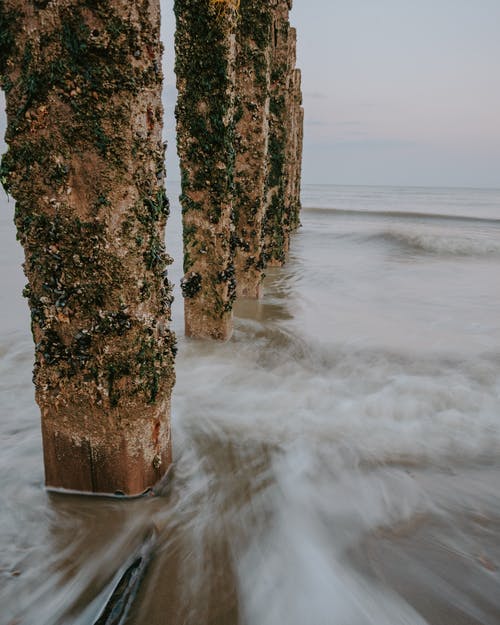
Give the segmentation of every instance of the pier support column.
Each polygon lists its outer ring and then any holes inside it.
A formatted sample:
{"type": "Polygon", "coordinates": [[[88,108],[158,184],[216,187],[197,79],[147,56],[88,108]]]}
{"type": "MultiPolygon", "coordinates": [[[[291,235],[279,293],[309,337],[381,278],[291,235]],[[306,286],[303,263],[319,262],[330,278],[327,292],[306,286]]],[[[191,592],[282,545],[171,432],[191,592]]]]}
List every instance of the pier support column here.
{"type": "Polygon", "coordinates": [[[255,298],[260,297],[263,275],[263,265],[262,252],[263,244],[262,229],[266,205],[266,194],[267,158],[269,123],[269,91],[272,23],[274,11],[270,3],[259,0],[241,0],[237,34],[235,133],[235,146],[236,152],[235,175],[234,214],[236,240],[235,265],[238,297],[255,298]]]}
{"type": "Polygon", "coordinates": [[[303,144],[303,132],[304,112],[302,106],[301,73],[299,69],[294,69],[291,77],[290,88],[290,97],[291,101],[290,110],[288,142],[286,162],[287,162],[287,180],[286,203],[288,208],[290,233],[294,231],[300,226],[300,219],[301,201],[300,197],[301,187],[302,152],[303,144]]]}
{"type": "Polygon", "coordinates": [[[163,244],[168,205],[164,189],[164,147],[162,143],[161,58],[159,0],[75,0],[45,1],[3,0],[0,6],[0,71],[6,96],[8,125],[6,137],[9,148],[2,161],[1,175],[5,188],[16,199],[16,231],[25,251],[26,295],[30,304],[35,351],[34,379],[37,401],[41,410],[46,482],[49,487],[103,493],[139,494],[157,483],[171,463],[170,421],[169,417],[175,341],[169,330],[170,289],[165,270],[168,261],[163,244]]]}
{"type": "Polygon", "coordinates": [[[185,327],[187,336],[225,340],[232,334],[232,308],[236,288],[233,259],[234,243],[234,229],[232,215],[235,153],[234,148],[234,95],[236,42],[235,37],[236,9],[235,2],[210,0],[175,0],[176,25],[176,67],[178,98],[176,111],[177,125],[177,143],[181,166],[184,251],[184,277],[181,285],[185,301],[185,327]]]}
{"type": "Polygon", "coordinates": [[[273,0],[274,15],[271,40],[272,44],[270,84],[270,97],[267,186],[266,209],[264,221],[264,261],[267,266],[280,266],[284,264],[289,247],[290,226],[287,202],[287,186],[289,147],[290,118],[291,108],[290,85],[295,63],[295,31],[290,28],[289,15],[292,0],[273,0]]]}

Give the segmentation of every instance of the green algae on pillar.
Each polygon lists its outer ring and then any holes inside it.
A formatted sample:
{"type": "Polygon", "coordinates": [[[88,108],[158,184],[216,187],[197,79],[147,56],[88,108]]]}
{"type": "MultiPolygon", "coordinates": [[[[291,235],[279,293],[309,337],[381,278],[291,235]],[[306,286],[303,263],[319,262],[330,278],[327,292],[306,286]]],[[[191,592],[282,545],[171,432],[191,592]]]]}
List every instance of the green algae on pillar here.
{"type": "Polygon", "coordinates": [[[289,81],[287,100],[286,137],[285,170],[285,183],[286,183],[284,200],[286,219],[290,233],[294,232],[300,224],[300,210],[301,206],[300,197],[301,168],[302,158],[303,118],[301,82],[301,71],[295,68],[294,52],[296,48],[296,34],[295,29],[291,28],[290,44],[293,63],[289,81]]]}
{"type": "Polygon", "coordinates": [[[301,195],[301,181],[303,138],[304,110],[302,106],[301,73],[299,69],[295,69],[292,76],[291,87],[291,96],[292,100],[291,113],[291,129],[289,139],[289,178],[288,176],[289,186],[288,196],[290,219],[290,227],[292,231],[297,229],[300,225],[301,195]]]}
{"type": "Polygon", "coordinates": [[[46,482],[48,487],[102,493],[140,494],[154,485],[164,474],[171,463],[170,398],[174,377],[175,340],[169,329],[171,292],[165,269],[169,261],[163,245],[168,206],[164,188],[164,147],[162,140],[160,0],[62,0],[58,2],[26,2],[22,0],[4,0],[0,6],[0,68],[7,105],[7,152],[2,159],[2,183],[16,201],[15,223],[25,254],[24,269],[29,282],[24,292],[30,304],[35,351],[34,383],[41,412],[46,482]]]}
{"type": "Polygon", "coordinates": [[[184,277],[181,285],[184,297],[186,335],[198,338],[228,339],[232,332],[232,309],[236,288],[233,259],[234,235],[232,222],[234,166],[234,120],[235,44],[236,8],[238,3],[228,0],[175,0],[176,30],[175,42],[178,97],[176,110],[178,151],[181,165],[184,250],[184,277]]]}
{"type": "Polygon", "coordinates": [[[269,101],[270,55],[273,8],[269,3],[261,0],[241,0],[237,34],[235,148],[236,152],[234,210],[235,234],[235,266],[238,297],[256,298],[260,296],[263,276],[262,251],[262,228],[265,211],[269,101]]]}
{"type": "Polygon", "coordinates": [[[270,89],[267,186],[266,209],[263,226],[264,242],[263,260],[265,265],[280,266],[284,264],[289,247],[289,238],[290,228],[288,210],[286,203],[287,177],[288,121],[290,109],[290,78],[295,62],[295,50],[290,45],[292,36],[289,21],[290,0],[275,0],[272,4],[274,10],[271,43],[271,62],[270,89]]]}

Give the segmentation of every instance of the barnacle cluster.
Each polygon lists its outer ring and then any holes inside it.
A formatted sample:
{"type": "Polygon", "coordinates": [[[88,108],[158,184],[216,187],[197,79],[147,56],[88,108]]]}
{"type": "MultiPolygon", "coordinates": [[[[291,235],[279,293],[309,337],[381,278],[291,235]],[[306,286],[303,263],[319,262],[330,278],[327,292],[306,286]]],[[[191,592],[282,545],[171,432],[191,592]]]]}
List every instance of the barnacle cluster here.
{"type": "Polygon", "coordinates": [[[209,6],[217,11],[217,13],[221,14],[229,12],[237,13],[239,9],[240,5],[240,0],[209,0],[209,6]]]}

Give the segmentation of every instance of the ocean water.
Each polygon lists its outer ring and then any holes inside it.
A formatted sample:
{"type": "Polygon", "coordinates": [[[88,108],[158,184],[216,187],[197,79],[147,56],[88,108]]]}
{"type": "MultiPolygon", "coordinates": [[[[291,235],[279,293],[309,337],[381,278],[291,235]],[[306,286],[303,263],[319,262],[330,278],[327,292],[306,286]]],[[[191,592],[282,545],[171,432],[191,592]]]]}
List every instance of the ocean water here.
{"type": "Polygon", "coordinates": [[[135,625],[191,624],[234,625],[499,625],[500,609],[500,190],[479,190],[370,187],[304,186],[302,226],[294,237],[287,267],[267,271],[263,300],[237,302],[234,337],[224,345],[192,341],[182,337],[181,269],[179,187],[172,182],[168,189],[173,208],[167,235],[168,250],[176,259],[170,274],[177,286],[173,325],[178,334],[177,384],[173,395],[174,477],[166,496],[129,502],[53,495],[44,492],[39,420],[31,383],[32,348],[26,304],[19,295],[24,282],[20,269],[22,257],[11,221],[14,205],[2,202],[0,218],[1,311],[0,360],[0,625],[86,625],[95,622],[120,575],[153,527],[156,536],[152,559],[134,603],[129,622],[135,625]]]}

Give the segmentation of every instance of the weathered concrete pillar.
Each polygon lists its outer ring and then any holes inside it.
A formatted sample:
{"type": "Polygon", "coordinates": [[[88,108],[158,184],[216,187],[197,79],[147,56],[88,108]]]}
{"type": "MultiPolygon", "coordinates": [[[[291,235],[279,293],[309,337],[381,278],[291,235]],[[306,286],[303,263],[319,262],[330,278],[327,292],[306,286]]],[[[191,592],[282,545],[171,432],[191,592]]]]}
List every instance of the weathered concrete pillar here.
{"type": "Polygon", "coordinates": [[[289,11],[291,7],[291,0],[273,0],[274,16],[271,41],[272,51],[271,57],[268,162],[266,209],[264,221],[264,264],[277,267],[284,263],[288,252],[290,227],[287,206],[287,164],[290,109],[290,81],[295,64],[294,34],[291,30],[289,22],[289,11]]]}
{"type": "Polygon", "coordinates": [[[182,289],[185,300],[185,328],[187,336],[225,340],[232,334],[232,308],[236,286],[234,274],[232,206],[234,173],[234,111],[236,2],[229,0],[175,0],[175,12],[177,21],[176,38],[176,67],[178,98],[176,111],[178,151],[181,163],[184,248],[184,275],[182,289]]]}
{"type": "Polygon", "coordinates": [[[291,209],[294,181],[293,177],[294,159],[293,149],[294,149],[296,125],[295,86],[296,42],[296,28],[290,27],[288,33],[288,62],[289,74],[287,78],[287,88],[285,96],[285,116],[282,122],[285,124],[286,134],[284,171],[284,223],[286,223],[286,244],[287,242],[286,255],[289,250],[289,243],[290,233],[292,229],[291,222],[291,209]]]}
{"type": "Polygon", "coordinates": [[[287,156],[287,176],[286,174],[287,187],[285,199],[289,218],[289,226],[291,233],[300,226],[300,216],[301,202],[300,197],[302,160],[303,128],[304,112],[302,106],[301,73],[299,69],[294,69],[292,73],[290,84],[290,109],[287,156]]]}
{"type": "Polygon", "coordinates": [[[274,10],[271,3],[260,0],[241,0],[237,36],[235,130],[235,147],[236,151],[235,174],[234,216],[236,237],[235,260],[237,292],[238,297],[256,298],[260,297],[263,275],[263,265],[262,252],[263,244],[262,229],[266,205],[267,156],[269,124],[269,93],[272,27],[274,10]]]}
{"type": "Polygon", "coordinates": [[[302,165],[303,153],[304,125],[304,117],[303,98],[301,82],[301,70],[296,70],[298,79],[297,80],[297,102],[298,108],[297,135],[296,157],[295,170],[295,183],[293,200],[294,198],[295,216],[293,225],[296,229],[300,224],[300,212],[302,207],[301,200],[302,165]]]}
{"type": "Polygon", "coordinates": [[[69,0],[49,1],[2,0],[0,7],[0,70],[7,101],[7,152],[2,161],[2,182],[16,200],[16,226],[25,251],[26,295],[30,305],[36,357],[34,375],[37,401],[41,410],[46,482],[49,487],[106,493],[140,494],[160,479],[171,462],[169,407],[173,380],[174,338],[168,328],[170,309],[170,286],[165,275],[164,227],[169,208],[164,189],[164,148],[162,144],[161,59],[159,0],[69,0]]]}

